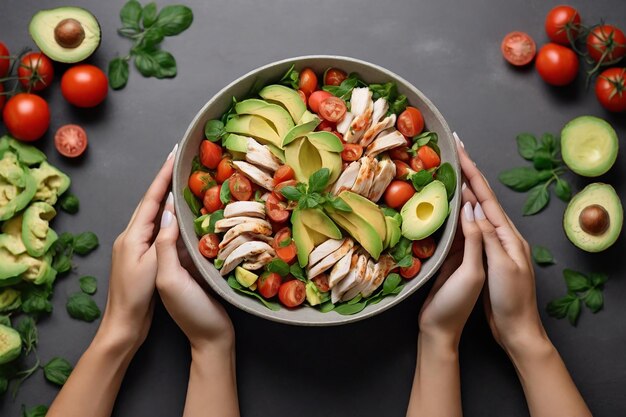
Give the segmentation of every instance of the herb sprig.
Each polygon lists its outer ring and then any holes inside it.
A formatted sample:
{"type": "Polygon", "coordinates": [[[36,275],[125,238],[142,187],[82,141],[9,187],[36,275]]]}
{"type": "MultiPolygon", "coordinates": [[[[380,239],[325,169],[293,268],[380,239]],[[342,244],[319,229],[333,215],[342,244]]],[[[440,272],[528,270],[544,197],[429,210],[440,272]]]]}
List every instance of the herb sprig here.
{"type": "Polygon", "coordinates": [[[300,209],[314,208],[326,205],[328,205],[337,210],[347,212],[351,212],[352,208],[340,198],[324,192],[329,183],[330,175],[330,170],[327,168],[323,168],[313,173],[309,178],[308,185],[303,183],[299,183],[295,186],[287,186],[281,189],[281,194],[287,199],[291,201],[297,201],[297,207],[300,209]]]}
{"type": "Polygon", "coordinates": [[[608,281],[608,275],[597,273],[592,273],[588,275],[569,269],[565,269],[563,273],[568,292],[565,296],[555,299],[548,303],[547,307],[547,311],[550,316],[560,319],[566,317],[571,324],[575,326],[580,315],[583,302],[587,306],[592,313],[596,313],[602,309],[604,304],[603,291],[604,284],[608,281]]]}

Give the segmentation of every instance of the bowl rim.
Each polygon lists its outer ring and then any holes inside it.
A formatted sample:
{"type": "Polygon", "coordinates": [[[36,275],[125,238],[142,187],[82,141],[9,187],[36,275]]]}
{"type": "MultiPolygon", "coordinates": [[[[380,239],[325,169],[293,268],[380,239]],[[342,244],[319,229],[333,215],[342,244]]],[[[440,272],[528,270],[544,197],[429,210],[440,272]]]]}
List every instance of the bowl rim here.
{"type": "MultiPolygon", "coordinates": [[[[399,304],[409,297],[426,283],[439,271],[449,252],[457,229],[460,205],[461,187],[461,174],[459,156],[453,141],[452,152],[452,159],[445,162],[452,163],[456,176],[456,189],[450,203],[450,211],[446,222],[452,222],[452,234],[443,238],[444,244],[442,255],[435,262],[430,269],[416,284],[394,296],[392,301],[385,304],[380,304],[352,315],[342,315],[332,316],[328,313],[316,312],[328,318],[324,320],[312,321],[303,321],[275,316],[273,311],[259,304],[264,308],[258,309],[250,307],[237,301],[242,295],[230,288],[226,291],[206,277],[201,268],[197,267],[202,277],[209,285],[211,289],[236,308],[259,317],[279,323],[307,327],[321,327],[342,325],[357,322],[380,314],[399,304]]],[[[372,68],[395,82],[399,82],[412,91],[433,114],[436,119],[441,122],[443,130],[448,137],[452,138],[452,132],[446,120],[430,99],[410,82],[392,71],[373,63],[359,59],[340,55],[317,54],[298,56],[277,60],[255,68],[239,77],[225,86],[212,96],[200,109],[189,124],[182,138],[179,142],[179,150],[175,158],[172,189],[174,194],[174,206],[177,214],[187,206],[180,191],[184,187],[178,179],[180,170],[186,168],[182,166],[182,151],[188,141],[190,141],[199,121],[213,104],[227,91],[242,82],[267,69],[288,64],[295,64],[304,60],[337,60],[347,64],[356,64],[372,68]]],[[[193,243],[192,238],[197,239],[195,232],[183,226],[181,216],[176,216],[179,225],[180,235],[194,263],[198,264],[200,256],[193,243]]],[[[286,309],[282,304],[281,308],[286,309]]]]}

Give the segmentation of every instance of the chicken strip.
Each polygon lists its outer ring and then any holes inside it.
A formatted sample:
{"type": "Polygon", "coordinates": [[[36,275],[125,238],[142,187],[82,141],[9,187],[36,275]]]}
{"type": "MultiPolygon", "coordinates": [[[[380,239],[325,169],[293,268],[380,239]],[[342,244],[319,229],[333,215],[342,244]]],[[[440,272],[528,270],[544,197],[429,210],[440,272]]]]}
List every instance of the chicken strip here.
{"type": "Polygon", "coordinates": [[[246,161],[262,169],[267,170],[273,173],[281,166],[281,161],[270,151],[268,147],[259,143],[255,140],[251,138],[248,138],[247,148],[247,152],[245,155],[246,161]]]}
{"type": "Polygon", "coordinates": [[[367,262],[366,267],[364,273],[357,277],[357,284],[343,295],[342,301],[348,301],[350,300],[359,294],[361,294],[362,290],[367,287],[373,276],[375,264],[370,258],[367,262]]]}
{"type": "Polygon", "coordinates": [[[341,120],[337,123],[336,128],[337,132],[342,133],[340,134],[344,135],[348,132],[350,125],[354,118],[354,115],[350,112],[346,112],[341,120]]]}
{"type": "Polygon", "coordinates": [[[337,195],[342,191],[351,189],[356,181],[360,169],[361,163],[359,159],[350,163],[343,172],[333,186],[332,190],[332,194],[337,195]]]}
{"type": "Polygon", "coordinates": [[[370,106],[370,102],[372,101],[372,91],[367,87],[357,87],[352,90],[350,103],[351,105],[351,113],[356,117],[357,117],[365,113],[366,109],[370,106]]]}
{"type": "Polygon", "coordinates": [[[386,157],[379,161],[378,161],[373,183],[369,191],[367,198],[376,203],[382,196],[387,187],[395,177],[396,173],[396,167],[390,158],[386,157]]]}
{"type": "Polygon", "coordinates": [[[309,269],[308,272],[308,277],[312,278],[320,274],[330,268],[334,265],[353,247],[354,243],[351,239],[346,239],[343,243],[338,249],[331,253],[309,269]]]}
{"type": "Polygon", "coordinates": [[[372,121],[372,125],[379,122],[386,114],[388,110],[388,104],[386,98],[380,97],[374,102],[373,106],[372,121]]]}
{"type": "Polygon", "coordinates": [[[261,218],[265,219],[265,206],[259,202],[249,201],[239,201],[230,203],[225,207],[224,212],[224,217],[226,218],[242,216],[254,217],[261,218]]]}
{"type": "Polygon", "coordinates": [[[350,123],[350,127],[344,135],[344,140],[348,143],[356,143],[363,135],[371,123],[373,109],[372,92],[368,87],[353,88],[350,102],[351,106],[351,112],[355,119],[350,123]]]}
{"type": "Polygon", "coordinates": [[[390,133],[386,133],[387,131],[382,132],[365,150],[365,155],[374,157],[381,153],[394,148],[401,146],[406,145],[406,141],[403,135],[397,130],[394,130],[390,133]]]}
{"type": "Polygon", "coordinates": [[[352,185],[351,191],[360,195],[367,196],[372,183],[377,165],[376,159],[369,157],[364,157],[360,159],[361,165],[355,181],[353,187],[352,185]]]}
{"type": "Polygon", "coordinates": [[[383,283],[385,279],[392,269],[396,267],[396,263],[391,255],[383,255],[379,260],[374,269],[373,278],[367,287],[361,290],[362,297],[368,297],[383,283]]]}
{"type": "Polygon", "coordinates": [[[329,275],[329,287],[332,288],[336,285],[343,279],[347,276],[350,271],[350,267],[352,256],[354,252],[354,247],[349,252],[334,265],[329,275]]]}
{"type": "Polygon", "coordinates": [[[249,221],[253,221],[257,220],[256,218],[244,216],[239,216],[235,217],[224,218],[219,220],[215,223],[215,233],[220,233],[224,232],[233,227],[239,224],[249,221]]]}
{"type": "Polygon", "coordinates": [[[364,134],[362,138],[360,139],[359,144],[364,147],[367,147],[381,132],[394,126],[396,122],[396,115],[392,114],[391,116],[386,117],[381,121],[377,122],[373,122],[369,128],[364,134]]]}
{"type": "Polygon", "coordinates": [[[274,255],[268,252],[264,252],[256,256],[255,258],[247,259],[246,262],[242,263],[241,266],[243,268],[250,271],[254,271],[260,269],[270,262],[274,257],[274,255]]]}
{"type": "Polygon", "coordinates": [[[348,301],[355,297],[355,296],[359,294],[360,290],[358,287],[361,281],[363,281],[367,272],[367,266],[368,256],[364,254],[360,254],[358,260],[354,277],[354,282],[343,294],[340,301],[348,301]]]}
{"type": "Polygon", "coordinates": [[[338,284],[334,285],[331,291],[331,302],[334,304],[341,301],[342,295],[347,291],[353,287],[357,283],[356,279],[357,273],[359,266],[359,262],[360,258],[358,254],[353,254],[351,259],[348,273],[338,284]]]}
{"type": "Polygon", "coordinates": [[[223,277],[229,273],[245,259],[266,252],[271,254],[274,253],[273,248],[264,242],[254,241],[250,241],[244,243],[238,247],[224,260],[224,264],[220,270],[220,273],[223,277]]]}
{"type": "Polygon", "coordinates": [[[309,267],[311,267],[333,252],[340,248],[345,241],[345,239],[328,239],[315,248],[310,254],[308,263],[309,267]]]}
{"type": "Polygon", "coordinates": [[[226,232],[219,246],[220,249],[225,247],[227,245],[238,236],[245,233],[249,233],[262,234],[268,236],[272,235],[272,230],[271,226],[267,221],[259,219],[255,219],[255,221],[248,222],[239,224],[235,226],[226,232]]]}
{"type": "Polygon", "coordinates": [[[240,171],[242,172],[253,182],[268,190],[272,191],[274,187],[274,182],[272,176],[266,172],[251,164],[247,162],[241,161],[232,161],[233,165],[240,171]]]}

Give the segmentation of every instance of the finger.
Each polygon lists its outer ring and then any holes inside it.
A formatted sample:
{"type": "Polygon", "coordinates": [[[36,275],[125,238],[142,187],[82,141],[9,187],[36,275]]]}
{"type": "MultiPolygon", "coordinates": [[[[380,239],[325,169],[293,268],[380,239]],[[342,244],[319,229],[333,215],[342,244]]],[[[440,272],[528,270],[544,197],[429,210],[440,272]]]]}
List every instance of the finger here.
{"type": "Polygon", "coordinates": [[[474,193],[464,180],[462,184],[462,201],[465,202],[470,202],[472,206],[474,206],[478,200],[477,199],[474,193]]]}
{"type": "Polygon", "coordinates": [[[168,280],[169,277],[173,277],[182,268],[179,259],[176,244],[179,233],[179,228],[177,222],[174,208],[172,202],[172,195],[170,192],[161,219],[160,229],[154,244],[157,261],[157,284],[160,288],[164,282],[168,280]]]}
{"type": "Polygon", "coordinates": [[[464,205],[462,211],[461,222],[463,233],[465,240],[463,264],[476,270],[483,269],[483,261],[482,232],[475,219],[474,210],[471,203],[468,200],[464,205]]]}
{"type": "Polygon", "coordinates": [[[474,215],[476,223],[481,231],[486,253],[488,258],[497,259],[503,259],[510,258],[509,254],[504,249],[493,224],[487,219],[480,203],[477,203],[474,208],[474,215]]]}

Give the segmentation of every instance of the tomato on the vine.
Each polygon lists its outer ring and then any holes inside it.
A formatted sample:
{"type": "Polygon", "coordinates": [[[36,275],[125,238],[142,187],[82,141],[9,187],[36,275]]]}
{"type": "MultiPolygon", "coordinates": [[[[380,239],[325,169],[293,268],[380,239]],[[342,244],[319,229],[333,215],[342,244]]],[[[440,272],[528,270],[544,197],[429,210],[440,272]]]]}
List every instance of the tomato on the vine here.
{"type": "Polygon", "coordinates": [[[2,42],[0,42],[0,78],[3,78],[7,76],[10,66],[10,53],[6,45],[2,42]]]}
{"type": "Polygon", "coordinates": [[[54,68],[51,60],[41,52],[32,52],[23,56],[17,70],[19,81],[24,88],[29,88],[33,91],[39,91],[44,89],[50,85],[54,77],[54,68]]]}
{"type": "Polygon", "coordinates": [[[626,55],[626,37],[620,29],[613,25],[600,25],[591,30],[587,38],[586,43],[587,51],[591,57],[596,62],[602,61],[603,64],[608,64],[616,62],[626,55]]]}
{"type": "Polygon", "coordinates": [[[101,103],[107,96],[108,92],[108,81],[107,77],[101,69],[93,65],[85,64],[80,64],[72,67],[63,74],[61,81],[61,89],[63,97],[70,103],[78,107],[85,108],[89,108],[94,107],[101,103]]]}
{"type": "Polygon", "coordinates": [[[34,94],[23,93],[19,93],[8,100],[3,110],[3,121],[8,130],[14,137],[23,141],[33,141],[38,139],[45,133],[49,126],[50,120],[50,112],[47,102],[42,98],[34,94]]]}
{"type": "Polygon", "coordinates": [[[570,39],[575,40],[580,30],[581,20],[581,16],[575,8],[567,5],[559,5],[550,10],[546,16],[545,25],[545,29],[547,36],[554,42],[563,45],[570,46],[570,39]]]}
{"type": "Polygon", "coordinates": [[[570,49],[555,43],[548,43],[541,48],[537,56],[535,64],[537,70],[542,79],[549,84],[557,86],[563,86],[571,83],[576,77],[578,72],[579,62],[578,56],[570,49]]]}
{"type": "Polygon", "coordinates": [[[610,68],[601,73],[596,80],[595,89],[596,96],[601,105],[608,110],[614,112],[626,112],[626,68],[610,68]]]}

